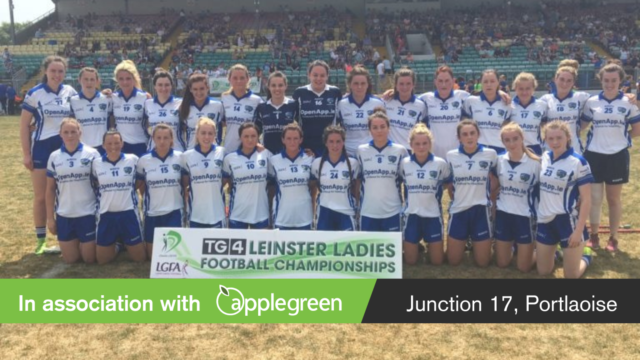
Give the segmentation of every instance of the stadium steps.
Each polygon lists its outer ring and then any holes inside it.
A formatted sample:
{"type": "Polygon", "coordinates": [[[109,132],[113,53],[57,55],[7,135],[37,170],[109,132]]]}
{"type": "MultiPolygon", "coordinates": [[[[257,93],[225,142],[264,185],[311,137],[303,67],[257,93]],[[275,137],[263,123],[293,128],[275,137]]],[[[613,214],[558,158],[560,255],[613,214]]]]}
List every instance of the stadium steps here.
{"type": "Polygon", "coordinates": [[[615,56],[605,49],[603,48],[599,45],[592,41],[586,41],[587,44],[598,54],[600,58],[615,58],[615,56]]]}
{"type": "Polygon", "coordinates": [[[364,21],[364,18],[354,17],[353,20],[353,29],[360,39],[364,39],[366,35],[366,25],[364,21]]]}
{"type": "Polygon", "coordinates": [[[171,45],[170,49],[165,56],[163,61],[158,65],[164,69],[169,69],[171,61],[173,50],[177,48],[178,41],[180,36],[184,31],[183,27],[184,27],[183,23],[182,23],[176,27],[170,36],[167,40],[171,45]]]}
{"type": "Polygon", "coordinates": [[[377,50],[380,55],[381,58],[385,57],[389,58],[386,47],[384,46],[375,46],[374,48],[377,50]]]}
{"type": "Polygon", "coordinates": [[[23,93],[29,90],[41,82],[42,78],[44,74],[44,70],[40,69],[40,71],[32,77],[24,84],[23,85],[21,89],[21,93],[23,93]]]}

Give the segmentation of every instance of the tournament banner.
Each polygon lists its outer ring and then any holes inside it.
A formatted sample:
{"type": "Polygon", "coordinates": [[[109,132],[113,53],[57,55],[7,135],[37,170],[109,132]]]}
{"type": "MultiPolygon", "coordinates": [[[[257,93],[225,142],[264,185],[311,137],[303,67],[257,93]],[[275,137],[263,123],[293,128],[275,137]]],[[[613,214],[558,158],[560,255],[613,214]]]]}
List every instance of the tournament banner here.
{"type": "Polygon", "coordinates": [[[336,279],[340,278],[357,279],[402,279],[402,241],[400,232],[291,231],[172,228],[159,228],[155,230],[150,278],[313,278],[336,279]]]}
{"type": "MultiPolygon", "coordinates": [[[[210,94],[218,95],[224,92],[230,90],[231,86],[227,78],[228,77],[209,77],[210,94]]],[[[261,90],[261,80],[256,77],[251,77],[249,82],[250,90],[255,94],[259,94],[261,90]]]]}
{"type": "Polygon", "coordinates": [[[581,280],[465,279],[416,279],[412,280],[368,279],[59,279],[0,279],[0,324],[9,323],[484,323],[640,323],[640,313],[637,309],[637,298],[629,290],[640,287],[640,279],[581,280]]]}

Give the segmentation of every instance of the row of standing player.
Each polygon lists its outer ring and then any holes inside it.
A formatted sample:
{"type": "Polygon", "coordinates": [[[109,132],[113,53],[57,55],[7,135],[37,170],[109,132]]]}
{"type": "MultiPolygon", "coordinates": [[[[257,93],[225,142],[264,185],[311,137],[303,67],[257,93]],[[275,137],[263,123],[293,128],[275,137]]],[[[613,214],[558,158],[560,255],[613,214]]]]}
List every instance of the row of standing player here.
{"type": "MultiPolygon", "coordinates": [[[[331,117],[330,105],[327,109],[319,109],[318,106],[323,104],[328,105],[336,103],[336,100],[331,100],[331,96],[336,96],[331,92],[322,92],[322,85],[327,90],[337,90],[326,85],[326,69],[323,69],[324,65],[320,62],[314,66],[310,66],[309,73],[312,83],[305,87],[297,90],[298,96],[294,95],[298,100],[296,106],[300,114],[300,121],[303,125],[308,124],[314,124],[317,122],[308,119],[322,115],[331,117]],[[305,105],[309,107],[317,107],[310,110],[305,108],[305,105]],[[329,95],[325,98],[317,98],[322,95],[329,95]],[[309,91],[316,93],[310,96],[309,91]],[[315,100],[310,100],[311,97],[315,97],[315,100]],[[315,91],[320,89],[320,93],[315,91]]],[[[375,98],[370,97],[370,91],[365,91],[370,83],[366,69],[362,76],[357,75],[357,71],[361,71],[364,69],[355,69],[354,73],[350,74],[349,84],[352,91],[352,95],[338,102],[339,107],[333,114],[333,118],[338,114],[344,124],[349,134],[348,139],[357,138],[357,130],[362,128],[362,124],[357,124],[359,119],[363,118],[364,114],[368,114],[371,110],[366,110],[366,105],[373,101],[375,106],[375,98]],[[357,107],[354,111],[350,113],[348,107],[343,105],[354,105],[357,107]],[[364,86],[365,92],[359,91],[364,86]],[[358,112],[363,109],[366,112],[358,112]],[[348,119],[351,115],[352,119],[348,119]]],[[[442,126],[438,125],[438,121],[445,122],[453,123],[453,126],[458,121],[461,114],[462,105],[464,100],[456,101],[455,95],[461,95],[464,97],[466,94],[458,92],[453,92],[449,86],[450,97],[444,97],[439,94],[446,93],[446,85],[438,87],[449,78],[452,82],[453,77],[449,70],[440,68],[436,76],[436,85],[439,90],[432,94],[426,94],[422,97],[429,105],[429,95],[434,95],[443,102],[439,107],[440,111],[453,110],[453,116],[443,115],[438,116],[435,112],[439,106],[429,106],[429,110],[435,110],[428,113],[427,117],[428,121],[437,138],[445,140],[451,137],[451,131],[448,132],[448,136],[440,136],[436,130],[445,128],[442,126]],[[447,104],[447,100],[453,100],[452,104],[447,104]]],[[[419,112],[406,107],[405,105],[409,105],[417,103],[419,108],[420,104],[413,95],[413,75],[410,71],[402,70],[396,76],[395,80],[397,93],[395,97],[386,104],[398,101],[399,105],[397,109],[397,114],[400,115],[406,113],[408,117],[413,117],[415,122],[419,121],[421,115],[419,112]],[[405,72],[404,77],[402,72],[405,72]]],[[[275,98],[269,100],[267,104],[263,105],[263,109],[271,106],[276,111],[266,111],[255,115],[259,123],[265,124],[263,128],[265,135],[265,144],[268,144],[267,137],[269,131],[279,127],[271,125],[274,119],[279,120],[281,113],[286,120],[291,120],[289,111],[278,112],[282,105],[291,106],[291,101],[287,99],[286,104],[283,102],[274,105],[275,98]],[[267,118],[271,115],[272,119],[267,118]]],[[[235,71],[230,71],[230,81],[233,87],[232,91],[228,95],[232,95],[238,102],[251,97],[245,96],[250,93],[246,90],[246,84],[248,77],[246,70],[240,67],[235,71]],[[242,92],[238,93],[238,89],[244,89],[244,96],[238,96],[242,92]]],[[[284,89],[286,86],[286,79],[283,78],[280,82],[270,79],[270,87],[273,93],[277,94],[279,86],[282,96],[279,100],[283,99],[284,89]]],[[[496,98],[489,95],[491,88],[491,83],[485,87],[483,94],[479,97],[481,101],[486,101],[491,107],[491,100],[496,98]]],[[[402,121],[406,119],[392,119],[392,138],[393,134],[394,125],[401,125],[395,128],[398,132],[401,126],[407,126],[407,124],[411,124],[412,120],[402,121]]],[[[116,68],[116,78],[120,79],[122,75],[132,75],[128,78],[133,78],[135,74],[135,67],[133,72],[129,71],[119,71],[116,68]]],[[[239,108],[241,111],[250,112],[246,109],[254,108],[240,103],[233,105],[234,110],[239,108]]],[[[205,95],[201,101],[209,100],[206,96],[206,81],[196,82],[196,84],[200,83],[205,90],[200,92],[205,95]]],[[[558,81],[568,82],[561,77],[567,71],[559,71],[556,77],[558,81]]],[[[490,76],[483,76],[483,83],[490,83],[493,78],[490,76]],[[488,81],[484,81],[485,77],[488,81]]],[[[481,111],[474,110],[472,106],[468,108],[472,116],[476,113],[481,113],[481,111]]],[[[387,110],[391,110],[390,114],[396,114],[396,108],[387,106],[387,110]]],[[[193,84],[190,88],[192,94],[197,96],[193,84]]],[[[575,110],[576,106],[571,106],[573,104],[568,104],[567,109],[575,110]]],[[[559,89],[558,94],[554,94],[556,98],[563,98],[559,89]]],[[[520,94],[518,91],[519,96],[515,99],[514,104],[519,104],[520,94]]],[[[487,121],[482,121],[479,119],[481,126],[490,123],[487,121]]],[[[524,108],[528,108],[530,106],[523,100],[524,108]]],[[[492,110],[490,107],[486,114],[491,116],[492,110]]],[[[180,131],[181,126],[175,126],[176,132],[180,131]]],[[[307,144],[312,146],[318,141],[314,141],[307,144]]],[[[127,106],[125,104],[124,108],[135,108],[135,106],[127,106]]],[[[520,114],[527,114],[527,111],[521,111],[520,114]]],[[[499,110],[493,112],[501,115],[499,110]]],[[[121,84],[123,91],[126,87],[121,84]]],[[[156,85],[158,94],[161,93],[156,85]]],[[[561,110],[560,105],[555,108],[561,110]]],[[[141,126],[137,129],[145,130],[141,126]]],[[[169,80],[167,85],[172,85],[169,80]]],[[[155,98],[153,103],[158,103],[155,98]]],[[[123,120],[128,120],[125,115],[123,120]]],[[[486,144],[490,146],[495,146],[497,145],[486,144]]],[[[282,110],[292,109],[290,107],[282,110]]],[[[443,134],[447,132],[440,130],[443,134]]],[[[477,117],[483,114],[476,114],[477,117]]],[[[164,103],[161,99],[159,103],[164,103]]],[[[579,110],[582,106],[577,106],[579,110]]],[[[529,127],[522,125],[526,129],[529,127]]],[[[517,91],[519,87],[515,86],[517,91]]],[[[505,111],[502,115],[506,114],[506,109],[505,111]]],[[[121,96],[124,94],[118,94],[121,96]]],[[[498,105],[502,105],[500,102],[498,105]]]]}

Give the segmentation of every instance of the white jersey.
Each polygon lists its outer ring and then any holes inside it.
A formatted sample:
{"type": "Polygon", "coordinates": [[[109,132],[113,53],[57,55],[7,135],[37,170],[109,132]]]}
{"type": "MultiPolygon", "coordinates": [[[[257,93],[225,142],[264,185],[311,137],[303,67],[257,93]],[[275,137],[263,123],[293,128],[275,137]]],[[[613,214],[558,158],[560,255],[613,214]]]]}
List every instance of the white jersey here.
{"type": "Polygon", "coordinates": [[[463,116],[467,116],[475,120],[480,130],[480,135],[478,143],[487,146],[502,148],[504,147],[501,140],[500,134],[500,130],[504,122],[511,117],[511,107],[505,104],[499,96],[492,102],[488,101],[483,92],[478,96],[469,96],[464,104],[463,116]]]}
{"type": "Polygon", "coordinates": [[[160,157],[154,150],[142,156],[138,162],[136,169],[137,175],[137,179],[144,181],[145,185],[144,201],[143,206],[145,216],[158,216],[165,215],[173,211],[183,209],[183,195],[181,183],[182,169],[181,152],[171,149],[164,159],[160,157]]]}
{"type": "Polygon", "coordinates": [[[500,190],[497,201],[497,209],[507,213],[527,217],[536,217],[538,187],[540,171],[540,162],[529,158],[525,153],[519,162],[512,162],[509,157],[509,153],[506,152],[498,156],[498,161],[496,171],[496,175],[499,181],[500,186],[500,190]]]}
{"type": "Polygon", "coordinates": [[[345,215],[354,216],[356,212],[356,201],[352,194],[352,181],[358,179],[360,175],[360,166],[356,159],[351,157],[347,158],[342,156],[338,162],[334,164],[329,159],[325,159],[321,169],[319,168],[323,158],[316,158],[312,164],[312,180],[318,181],[318,186],[319,192],[317,200],[317,205],[337,212],[345,215]],[[348,170],[351,169],[351,174],[348,170]]]}
{"type": "Polygon", "coordinates": [[[197,123],[201,117],[206,117],[212,120],[216,124],[216,128],[220,128],[219,124],[224,114],[224,109],[221,102],[212,98],[207,98],[200,109],[196,104],[192,102],[186,122],[187,127],[186,132],[186,139],[187,149],[193,149],[195,146],[195,141],[196,137],[195,134],[197,123]]]}
{"type": "Polygon", "coordinates": [[[115,92],[112,97],[113,107],[113,113],[117,130],[121,133],[123,141],[128,144],[147,144],[148,140],[148,135],[144,120],[144,105],[147,98],[147,93],[141,90],[134,88],[131,95],[128,98],[124,96],[121,90],[115,92]]]}
{"type": "Polygon", "coordinates": [[[97,208],[97,200],[91,182],[91,162],[100,156],[97,150],[79,143],[77,150],[70,154],[64,145],[60,149],[53,152],[49,158],[47,168],[47,176],[54,179],[56,184],[55,213],[64,217],[75,218],[90,215],[95,215],[97,208]]]}
{"type": "Polygon", "coordinates": [[[386,102],[385,107],[388,116],[390,120],[390,128],[389,139],[395,143],[403,146],[407,149],[410,149],[409,140],[409,135],[411,130],[415,124],[426,121],[427,113],[427,108],[425,103],[414,95],[411,96],[410,100],[404,103],[400,101],[397,93],[394,98],[386,102]]]}
{"type": "Polygon", "coordinates": [[[450,176],[447,182],[453,183],[454,196],[454,200],[450,203],[449,214],[453,214],[461,212],[477,205],[491,206],[490,193],[490,172],[496,167],[497,159],[496,151],[480,144],[473,154],[466,154],[461,144],[458,149],[450,151],[447,155],[447,161],[451,167],[450,176]]]}
{"type": "Polygon", "coordinates": [[[593,182],[593,177],[588,162],[570,147],[566,152],[556,159],[553,159],[553,154],[550,150],[544,153],[541,159],[540,186],[540,200],[538,212],[538,222],[543,223],[547,223],[553,220],[556,215],[568,214],[577,215],[578,213],[579,186],[593,182]]]}
{"type": "Polygon", "coordinates": [[[522,105],[519,98],[516,95],[511,105],[511,115],[510,120],[520,125],[524,133],[524,142],[525,146],[541,146],[542,142],[541,133],[541,127],[547,120],[547,103],[532,96],[530,103],[526,106],[522,105]]]}
{"type": "Polygon", "coordinates": [[[400,213],[402,204],[400,190],[401,181],[400,166],[402,159],[408,155],[406,148],[389,140],[383,148],[379,149],[375,147],[372,140],[370,143],[361,145],[358,149],[358,159],[361,169],[361,201],[360,214],[367,217],[379,219],[389,218],[400,213]]]}
{"type": "Polygon", "coordinates": [[[284,150],[279,154],[273,155],[269,160],[269,174],[276,186],[276,192],[272,209],[274,225],[278,227],[300,227],[310,225],[313,220],[312,201],[310,192],[309,183],[311,176],[311,165],[314,158],[306,155],[302,150],[295,159],[290,159],[284,150]]]}
{"type": "Polygon", "coordinates": [[[573,150],[580,155],[584,149],[579,135],[580,127],[580,120],[583,109],[586,102],[590,96],[588,93],[571,91],[565,99],[559,99],[556,93],[548,94],[541,97],[540,100],[546,102],[548,107],[547,114],[548,121],[561,120],[568,123],[571,134],[571,139],[573,144],[580,144],[573,150]]]}
{"type": "Polygon", "coordinates": [[[26,95],[22,105],[23,109],[28,111],[33,114],[36,129],[32,134],[32,141],[38,141],[47,139],[59,134],[62,120],[70,115],[70,98],[78,93],[70,86],[62,84],[55,91],[49,88],[47,84],[42,83],[31,89],[26,95]]]}
{"type": "Polygon", "coordinates": [[[103,137],[108,129],[109,117],[113,111],[112,106],[112,99],[96,91],[93,98],[87,99],[82,92],[76,95],[71,98],[71,115],[76,118],[82,128],[82,142],[92,147],[102,146],[103,141],[103,137]]]}
{"type": "Polygon", "coordinates": [[[189,220],[197,223],[213,225],[225,220],[225,199],[223,191],[222,176],[222,171],[224,156],[224,148],[213,145],[209,152],[205,154],[201,150],[199,145],[196,145],[194,149],[188,150],[182,155],[182,168],[189,177],[189,220]]]}
{"type": "Polygon", "coordinates": [[[267,149],[260,152],[256,150],[248,157],[239,149],[234,152],[229,153],[225,156],[223,164],[223,176],[232,180],[230,196],[229,219],[236,221],[252,224],[263,222],[269,218],[267,186],[269,159],[272,155],[267,149]]]}
{"type": "Polygon", "coordinates": [[[631,134],[629,132],[629,126],[640,122],[640,112],[637,106],[631,104],[626,96],[621,91],[614,100],[609,101],[604,97],[603,93],[588,99],[584,108],[582,120],[592,123],[587,136],[586,150],[597,153],[604,154],[615,154],[627,148],[632,146],[631,134]]]}
{"type": "Polygon", "coordinates": [[[253,94],[249,89],[245,95],[240,98],[236,97],[233,92],[221,95],[221,100],[224,107],[224,120],[226,124],[226,132],[224,142],[224,146],[227,154],[235,152],[239,148],[241,144],[238,131],[242,123],[247,122],[252,122],[254,119],[254,114],[259,104],[263,103],[262,99],[257,95],[253,94]]]}
{"type": "Polygon", "coordinates": [[[131,210],[138,212],[138,199],[135,186],[136,168],[138,157],[132,154],[124,154],[123,152],[117,162],[113,163],[108,159],[106,154],[101,157],[95,158],[92,163],[92,173],[97,183],[97,189],[100,215],[107,212],[119,212],[131,210]]]}
{"type": "Polygon", "coordinates": [[[369,95],[366,96],[362,104],[358,104],[351,95],[342,98],[338,104],[338,123],[346,130],[346,136],[345,145],[348,156],[355,157],[358,146],[362,144],[367,143],[372,140],[368,126],[368,118],[373,112],[374,108],[379,107],[385,107],[385,103],[379,98],[369,95]]]}
{"type": "Polygon", "coordinates": [[[449,178],[450,168],[444,159],[429,154],[425,163],[419,164],[414,154],[404,158],[401,163],[401,175],[404,181],[405,204],[403,210],[403,214],[408,215],[414,214],[423,217],[433,218],[442,216],[441,203],[444,181],[449,178]]]}
{"type": "Polygon", "coordinates": [[[185,145],[182,133],[182,127],[179,118],[179,108],[181,104],[181,99],[172,96],[163,104],[159,103],[157,97],[145,100],[145,115],[148,121],[149,141],[148,149],[150,151],[156,147],[151,136],[156,125],[163,123],[172,127],[174,139],[173,144],[173,150],[184,151],[185,145]]]}
{"type": "Polygon", "coordinates": [[[464,102],[469,96],[469,92],[458,90],[453,90],[446,98],[442,99],[438,91],[425,93],[419,97],[427,104],[427,124],[431,131],[434,139],[432,147],[432,153],[438,157],[445,158],[448,151],[457,149],[459,145],[459,141],[457,137],[457,126],[461,119],[464,102]]]}

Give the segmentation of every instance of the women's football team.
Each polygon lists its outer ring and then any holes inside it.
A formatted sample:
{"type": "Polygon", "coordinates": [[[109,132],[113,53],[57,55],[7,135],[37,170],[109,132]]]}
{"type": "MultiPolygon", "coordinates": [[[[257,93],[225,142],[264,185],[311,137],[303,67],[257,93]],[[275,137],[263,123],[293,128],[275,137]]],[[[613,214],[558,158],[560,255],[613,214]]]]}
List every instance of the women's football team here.
{"type": "Polygon", "coordinates": [[[629,179],[631,138],[640,135],[640,112],[634,100],[618,90],[626,74],[618,64],[608,64],[599,71],[603,92],[594,96],[574,90],[578,66],[570,61],[561,63],[555,75],[556,91],[537,100],[533,95],[538,83],[532,73],[520,73],[513,82],[514,98],[499,90],[500,78],[496,70],[484,70],[481,79],[482,91],[477,97],[453,88],[454,76],[450,68],[442,65],[435,73],[435,91],[415,96],[415,73],[406,67],[395,72],[393,91],[380,98],[373,95],[369,71],[357,66],[347,76],[348,96],[343,97],[338,87],[327,84],[328,65],[314,60],[308,67],[309,84],[296,89],[291,99],[285,96],[287,77],[279,71],[268,76],[266,103],[249,89],[249,71],[242,65],[233,65],[227,76],[232,87],[217,100],[210,98],[208,80],[203,74],[191,74],[183,98],[173,97],[174,80],[169,72],[159,71],[153,76],[154,97],[141,89],[140,77],[132,61],[123,61],[113,71],[119,90],[100,92],[100,77],[93,67],[79,71],[80,93],[63,83],[68,65],[62,57],[46,57],[42,82],[28,92],[23,105],[20,132],[24,166],[30,170],[34,193],[33,213],[38,255],[44,253],[46,229],[57,236],[65,262],[109,263],[126,247],[132,260],[143,261],[151,256],[155,231],[159,227],[357,231],[402,231],[405,263],[416,264],[420,253],[420,242],[425,242],[430,263],[459,265],[470,241],[477,266],[488,267],[494,251],[498,267],[507,267],[515,259],[517,268],[526,273],[536,266],[539,274],[550,274],[560,254],[565,278],[580,278],[591,262],[591,249],[600,247],[598,233],[602,203],[606,194],[612,230],[605,249],[618,251],[617,229],[622,215],[621,188],[629,179]],[[450,198],[448,229],[444,229],[442,197],[445,190],[450,198]],[[586,144],[582,144],[578,134],[589,126],[586,144]],[[229,189],[228,216],[223,189],[229,189]],[[143,198],[142,215],[138,210],[138,193],[143,198]],[[592,233],[586,232],[589,217],[592,233]]]}

